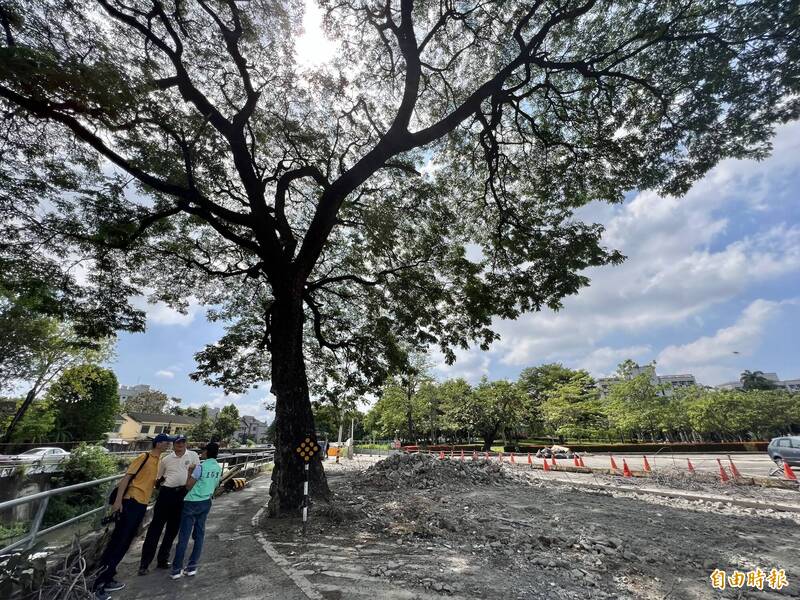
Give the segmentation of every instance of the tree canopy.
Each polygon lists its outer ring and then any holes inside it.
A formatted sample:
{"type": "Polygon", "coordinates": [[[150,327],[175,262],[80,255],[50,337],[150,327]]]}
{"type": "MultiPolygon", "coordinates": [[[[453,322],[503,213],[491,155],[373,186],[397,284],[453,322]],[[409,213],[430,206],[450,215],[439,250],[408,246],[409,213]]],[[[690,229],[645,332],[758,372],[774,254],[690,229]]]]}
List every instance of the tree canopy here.
{"type": "MultiPolygon", "coordinates": [[[[321,2],[327,32],[338,42],[336,55],[319,70],[300,70],[292,56],[303,10],[300,2],[205,0],[189,3],[172,0],[7,0],[0,5],[0,100],[3,104],[0,197],[24,244],[48,243],[81,261],[90,280],[110,297],[124,298],[136,290],[180,308],[193,298],[217,307],[210,316],[227,324],[225,336],[199,353],[196,377],[234,392],[269,378],[276,397],[277,460],[273,476],[281,505],[296,510],[302,469],[291,453],[295,439],[314,429],[307,379],[375,385],[404,358],[399,341],[420,347],[437,346],[451,362],[456,348],[476,343],[485,349],[497,336],[490,321],[560,304],[587,284],[586,267],[618,263],[623,256],[601,244],[602,226],[575,219],[574,210],[594,200],[617,202],[634,186],[679,194],[723,157],[764,157],[775,124],[798,116],[798,20],[793,3],[776,0],[710,0],[703,2],[580,0],[439,3],[431,0],[390,0],[381,4],[321,2]]],[[[323,489],[315,462],[311,490],[323,489]]]]}
{"type": "Polygon", "coordinates": [[[119,411],[118,381],[113,372],[95,365],[80,365],[66,369],[56,382],[51,386],[46,395],[45,401],[49,403],[55,413],[54,435],[61,440],[88,441],[104,440],[104,434],[113,429],[114,420],[119,411]]]}

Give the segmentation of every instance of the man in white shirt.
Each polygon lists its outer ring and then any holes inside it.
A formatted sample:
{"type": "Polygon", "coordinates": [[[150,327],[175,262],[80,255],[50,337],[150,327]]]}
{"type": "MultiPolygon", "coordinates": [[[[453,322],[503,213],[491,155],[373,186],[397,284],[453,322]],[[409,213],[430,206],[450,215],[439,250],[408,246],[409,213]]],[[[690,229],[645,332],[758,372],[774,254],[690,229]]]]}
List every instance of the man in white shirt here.
{"type": "Polygon", "coordinates": [[[144,541],[138,575],[146,575],[149,566],[156,554],[156,549],[163,530],[166,528],[157,556],[157,569],[169,569],[169,556],[171,548],[179,530],[188,474],[193,467],[201,463],[197,453],[186,448],[186,437],[179,435],[173,443],[173,452],[162,455],[158,470],[159,494],[153,510],[153,516],[144,541]]]}

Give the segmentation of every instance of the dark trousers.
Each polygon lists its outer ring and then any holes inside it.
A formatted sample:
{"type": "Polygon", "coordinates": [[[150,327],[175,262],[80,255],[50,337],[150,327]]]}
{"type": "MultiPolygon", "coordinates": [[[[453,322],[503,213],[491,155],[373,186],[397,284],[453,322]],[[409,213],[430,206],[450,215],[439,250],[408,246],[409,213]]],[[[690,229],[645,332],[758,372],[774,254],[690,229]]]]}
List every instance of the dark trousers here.
{"type": "Polygon", "coordinates": [[[124,499],[122,505],[122,511],[116,523],[109,542],[105,549],[99,565],[99,573],[95,582],[94,589],[100,589],[115,577],[117,566],[125,555],[136,535],[147,510],[147,506],[132,499],[124,499]]]}
{"type": "Polygon", "coordinates": [[[158,551],[157,565],[167,565],[171,549],[180,527],[183,500],[186,490],[183,486],[173,488],[161,487],[153,510],[153,517],[148,529],[143,546],[140,564],[140,568],[148,568],[156,554],[156,549],[163,530],[164,536],[158,551]]]}

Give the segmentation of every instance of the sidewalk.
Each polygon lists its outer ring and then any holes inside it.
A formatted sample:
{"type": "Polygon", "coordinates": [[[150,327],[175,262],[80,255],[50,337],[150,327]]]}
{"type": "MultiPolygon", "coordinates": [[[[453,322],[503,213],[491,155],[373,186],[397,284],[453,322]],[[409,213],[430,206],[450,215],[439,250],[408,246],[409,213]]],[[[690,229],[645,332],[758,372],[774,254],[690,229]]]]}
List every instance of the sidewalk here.
{"type": "Polygon", "coordinates": [[[197,576],[171,580],[168,572],[152,568],[148,575],[139,577],[136,573],[141,552],[142,538],[138,539],[132,546],[119,568],[118,579],[126,583],[127,587],[111,595],[116,600],[192,599],[242,600],[307,600],[307,597],[268,555],[254,536],[251,519],[267,500],[270,478],[266,474],[254,481],[244,490],[227,494],[215,500],[207,523],[204,547],[200,566],[197,576]]]}

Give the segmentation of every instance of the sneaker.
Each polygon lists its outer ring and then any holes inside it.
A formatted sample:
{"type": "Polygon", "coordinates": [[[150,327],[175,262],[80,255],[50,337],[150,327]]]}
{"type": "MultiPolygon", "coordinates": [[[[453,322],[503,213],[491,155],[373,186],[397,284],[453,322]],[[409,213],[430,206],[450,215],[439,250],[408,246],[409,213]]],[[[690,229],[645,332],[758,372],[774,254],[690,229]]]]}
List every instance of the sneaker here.
{"type": "Polygon", "coordinates": [[[143,576],[148,574],[148,568],[144,567],[140,567],[138,570],[137,574],[140,576],[143,576]]]}
{"type": "Polygon", "coordinates": [[[158,563],[156,568],[161,569],[167,569],[171,566],[169,562],[165,562],[163,563],[158,563]]]}
{"type": "Polygon", "coordinates": [[[190,577],[195,576],[197,572],[197,568],[195,567],[190,567],[186,569],[185,568],[184,573],[185,575],[190,577]]]}
{"type": "Polygon", "coordinates": [[[107,593],[103,590],[97,590],[94,594],[94,600],[111,600],[111,595],[107,593]]]}
{"type": "Polygon", "coordinates": [[[182,577],[183,573],[181,572],[175,572],[170,575],[171,579],[176,580],[182,577]]]}
{"type": "Polygon", "coordinates": [[[104,585],[104,592],[111,592],[120,590],[126,587],[126,584],[113,579],[104,585]]]}

